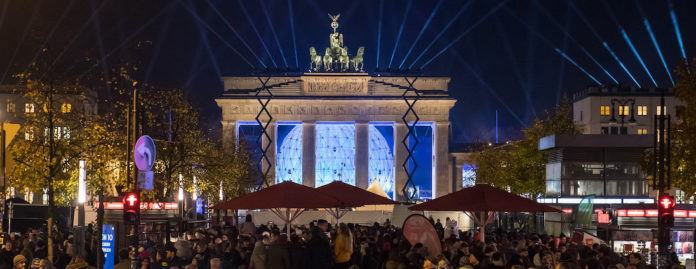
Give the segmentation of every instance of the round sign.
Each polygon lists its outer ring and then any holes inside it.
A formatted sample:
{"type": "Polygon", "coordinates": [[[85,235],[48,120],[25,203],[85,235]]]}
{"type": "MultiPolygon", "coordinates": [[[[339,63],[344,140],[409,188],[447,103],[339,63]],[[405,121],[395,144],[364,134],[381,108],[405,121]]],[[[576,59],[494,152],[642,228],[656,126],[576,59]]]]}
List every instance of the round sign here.
{"type": "Polygon", "coordinates": [[[140,170],[149,170],[153,167],[156,157],[156,153],[155,144],[151,137],[144,135],[139,138],[136,143],[134,149],[134,158],[136,166],[140,170]]]}

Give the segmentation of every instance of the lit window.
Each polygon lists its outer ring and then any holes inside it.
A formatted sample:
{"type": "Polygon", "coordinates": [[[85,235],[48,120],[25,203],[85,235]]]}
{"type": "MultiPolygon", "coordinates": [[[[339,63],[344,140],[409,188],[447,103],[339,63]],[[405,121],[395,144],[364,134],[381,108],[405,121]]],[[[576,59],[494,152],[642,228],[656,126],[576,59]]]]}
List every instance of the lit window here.
{"type": "Polygon", "coordinates": [[[637,115],[640,116],[646,116],[647,114],[647,106],[638,106],[638,110],[637,115]]]}
{"type": "Polygon", "coordinates": [[[32,103],[26,103],[25,106],[25,113],[34,113],[34,104],[32,103]]]}
{"type": "Polygon", "coordinates": [[[666,107],[661,107],[663,108],[661,111],[660,106],[657,106],[656,109],[656,115],[662,115],[662,111],[666,112],[664,113],[666,116],[667,112],[666,107]]]}
{"type": "Polygon", "coordinates": [[[647,133],[647,129],[643,128],[639,128],[641,129],[638,129],[638,135],[646,135],[647,133]]]}
{"type": "Polygon", "coordinates": [[[71,111],[71,104],[67,103],[63,103],[61,107],[61,112],[64,113],[70,113],[71,111]]]}
{"type": "Polygon", "coordinates": [[[25,140],[26,140],[30,141],[34,139],[34,135],[33,128],[31,128],[25,132],[25,140]]]}
{"type": "Polygon", "coordinates": [[[630,115],[630,113],[629,106],[619,106],[619,115],[624,115],[622,116],[630,115]]]}
{"type": "Polygon", "coordinates": [[[600,109],[601,109],[601,113],[599,113],[603,116],[607,116],[610,115],[610,107],[608,106],[601,106],[600,109]]]}
{"type": "Polygon", "coordinates": [[[15,111],[15,104],[11,101],[13,100],[9,99],[7,100],[6,111],[10,113],[14,113],[15,111]]]}

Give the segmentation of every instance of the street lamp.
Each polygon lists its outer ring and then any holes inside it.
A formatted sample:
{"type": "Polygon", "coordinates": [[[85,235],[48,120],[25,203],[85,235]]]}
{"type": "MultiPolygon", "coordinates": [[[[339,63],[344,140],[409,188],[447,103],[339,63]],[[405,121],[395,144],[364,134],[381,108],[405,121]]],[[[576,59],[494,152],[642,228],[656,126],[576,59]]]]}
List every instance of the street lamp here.
{"type": "Polygon", "coordinates": [[[630,113],[630,118],[628,121],[629,125],[635,125],[636,122],[634,110],[635,100],[634,98],[627,98],[621,99],[613,98],[611,101],[612,108],[611,113],[610,125],[615,125],[619,122],[617,121],[615,114],[616,107],[618,104],[619,108],[620,125],[619,134],[621,129],[623,129],[626,115],[630,113]],[[625,108],[630,104],[629,111],[625,108]]]}

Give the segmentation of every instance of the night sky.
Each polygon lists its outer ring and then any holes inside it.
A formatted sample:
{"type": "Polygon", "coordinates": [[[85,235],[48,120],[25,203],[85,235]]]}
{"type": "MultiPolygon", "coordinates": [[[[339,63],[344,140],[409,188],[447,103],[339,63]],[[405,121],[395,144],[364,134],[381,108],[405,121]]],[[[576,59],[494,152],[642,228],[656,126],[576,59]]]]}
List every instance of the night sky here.
{"type": "Polygon", "coordinates": [[[601,43],[605,41],[642,87],[654,87],[653,83],[622,34],[622,26],[659,87],[668,87],[672,85],[644,23],[647,18],[669,69],[673,69],[684,61],[670,13],[675,12],[687,57],[696,56],[696,0],[658,1],[505,1],[469,1],[459,0],[403,1],[357,0],[343,1],[265,0],[259,1],[181,0],[83,0],[19,1],[1,0],[0,5],[0,73],[3,83],[11,82],[10,74],[23,71],[42,45],[54,46],[59,51],[67,48],[56,64],[65,70],[83,73],[74,63],[85,57],[121,57],[138,41],[151,41],[149,51],[141,57],[143,68],[140,80],[166,87],[183,88],[200,110],[203,122],[212,126],[219,120],[220,112],[213,99],[223,92],[219,76],[248,74],[255,67],[265,66],[308,70],[308,48],[313,45],[321,52],[328,44],[328,35],[331,31],[328,13],[341,13],[339,31],[344,34],[344,42],[353,55],[359,46],[365,46],[365,67],[369,73],[381,68],[409,67],[433,40],[432,45],[413,66],[427,75],[451,76],[450,94],[459,101],[451,112],[455,142],[489,141],[493,139],[496,109],[499,113],[502,140],[519,138],[521,128],[555,105],[564,93],[572,94],[596,82],[556,51],[557,47],[602,84],[614,82],[597,64],[601,65],[621,84],[631,86],[636,84],[601,43]],[[290,11],[290,6],[294,20],[294,43],[290,11]],[[434,12],[428,27],[422,28],[434,12]],[[242,39],[238,38],[228,25],[234,28],[242,39]],[[419,41],[412,46],[423,28],[419,41]]]}

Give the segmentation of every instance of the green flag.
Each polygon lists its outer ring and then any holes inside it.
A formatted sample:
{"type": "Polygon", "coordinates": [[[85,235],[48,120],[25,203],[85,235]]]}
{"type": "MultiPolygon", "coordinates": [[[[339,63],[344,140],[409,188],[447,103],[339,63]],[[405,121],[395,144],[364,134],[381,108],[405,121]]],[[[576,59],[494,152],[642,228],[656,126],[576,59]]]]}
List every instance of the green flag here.
{"type": "Polygon", "coordinates": [[[575,215],[575,226],[581,228],[588,228],[591,226],[594,203],[595,196],[587,196],[582,199],[578,206],[578,209],[575,215]]]}

